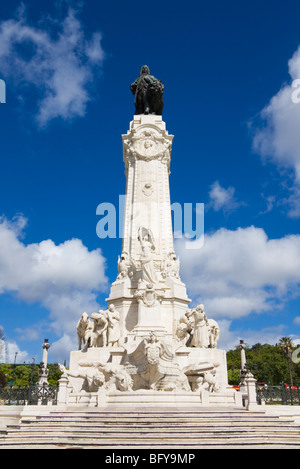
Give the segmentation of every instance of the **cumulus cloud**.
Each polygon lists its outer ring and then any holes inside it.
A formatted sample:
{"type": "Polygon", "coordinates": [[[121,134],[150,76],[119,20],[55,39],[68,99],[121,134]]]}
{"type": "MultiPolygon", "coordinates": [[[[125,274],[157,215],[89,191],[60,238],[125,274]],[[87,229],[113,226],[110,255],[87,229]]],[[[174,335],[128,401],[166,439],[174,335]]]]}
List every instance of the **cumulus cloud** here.
{"type": "Polygon", "coordinates": [[[71,350],[75,350],[78,348],[78,344],[76,339],[74,336],[74,334],[70,335],[64,333],[64,335],[58,340],[54,342],[51,346],[51,358],[53,362],[56,362],[61,363],[65,361],[65,359],[67,363],[69,360],[69,353],[71,350]]]}
{"type": "Polygon", "coordinates": [[[241,338],[245,341],[246,345],[250,347],[258,343],[265,344],[274,344],[278,343],[280,339],[286,332],[286,326],[282,324],[277,325],[263,328],[260,330],[256,330],[248,329],[244,330],[238,329],[231,330],[232,321],[224,319],[218,320],[221,332],[220,339],[218,343],[218,347],[226,350],[235,349],[237,345],[239,345],[241,338]]]}
{"type": "Polygon", "coordinates": [[[32,26],[28,22],[23,9],[19,10],[17,18],[0,22],[0,67],[5,78],[10,79],[10,83],[31,85],[37,90],[39,98],[36,120],[40,126],[44,126],[51,120],[59,117],[66,120],[85,115],[87,104],[90,100],[89,88],[94,79],[94,73],[102,64],[105,56],[101,43],[101,33],[95,32],[90,38],[86,37],[82,26],[76,15],[75,9],[70,8],[66,17],[60,22],[48,18],[48,22],[45,28],[32,26]]]}
{"type": "Polygon", "coordinates": [[[277,239],[269,239],[264,230],[253,226],[234,230],[221,229],[212,234],[206,234],[204,244],[201,249],[186,249],[184,241],[180,240],[176,241],[176,249],[181,261],[181,275],[188,288],[190,296],[197,302],[205,303],[209,315],[213,317],[233,319],[246,316],[253,312],[259,313],[282,307],[287,299],[300,294],[300,235],[292,235],[277,239]]]}
{"type": "Polygon", "coordinates": [[[6,344],[6,355],[5,359],[7,363],[26,363],[30,362],[32,357],[28,355],[27,351],[22,351],[19,347],[15,341],[8,341],[6,344]]]}
{"type": "Polygon", "coordinates": [[[235,194],[235,189],[232,187],[225,188],[220,185],[219,181],[215,181],[210,187],[209,196],[209,202],[206,208],[212,208],[216,211],[222,210],[225,212],[233,211],[241,205],[236,199],[235,194]]]}
{"type": "MultiPolygon", "coordinates": [[[[46,240],[39,243],[25,244],[22,240],[22,235],[25,224],[25,218],[21,216],[10,222],[4,217],[0,217],[0,294],[7,293],[14,294],[17,298],[30,304],[39,303],[49,311],[49,327],[60,336],[64,333],[74,335],[77,320],[82,311],[92,311],[99,307],[96,296],[107,287],[107,279],[105,275],[105,260],[100,249],[89,251],[79,239],[73,239],[57,245],[51,240],[46,240]]],[[[21,331],[25,337],[34,336],[34,329],[21,331]]],[[[41,328],[41,324],[36,326],[41,328]]]]}
{"type": "Polygon", "coordinates": [[[290,186],[290,193],[285,201],[289,208],[288,215],[291,217],[300,217],[300,211],[299,205],[300,199],[300,101],[299,97],[300,75],[300,46],[288,62],[288,69],[290,77],[289,83],[284,83],[276,95],[273,96],[269,102],[262,110],[259,115],[259,122],[256,121],[251,124],[254,131],[253,142],[254,150],[262,157],[264,161],[271,161],[277,165],[280,170],[284,170],[291,173],[292,177],[292,183],[290,186]]]}

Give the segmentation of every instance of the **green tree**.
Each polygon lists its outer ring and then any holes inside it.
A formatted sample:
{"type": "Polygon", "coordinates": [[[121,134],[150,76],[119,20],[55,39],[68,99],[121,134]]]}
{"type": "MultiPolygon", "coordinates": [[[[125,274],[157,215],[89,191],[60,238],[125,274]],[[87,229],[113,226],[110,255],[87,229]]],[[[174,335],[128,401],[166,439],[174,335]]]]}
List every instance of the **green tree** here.
{"type": "Polygon", "coordinates": [[[5,380],[6,385],[7,384],[12,381],[12,369],[11,365],[7,364],[0,364],[0,373],[4,376],[5,380]]]}
{"type": "Polygon", "coordinates": [[[58,380],[61,378],[62,374],[57,364],[49,364],[48,367],[49,371],[49,375],[48,379],[49,385],[54,386],[55,386],[58,384],[58,380]]]}
{"type": "MultiPolygon", "coordinates": [[[[10,364],[0,364],[0,378],[2,375],[2,379],[5,385],[22,386],[20,387],[28,386],[31,384],[36,385],[38,378],[39,365],[35,364],[14,365],[10,364]]],[[[54,386],[56,385],[62,374],[57,364],[49,364],[48,367],[49,371],[49,375],[48,379],[49,385],[54,386]]]]}
{"type": "Polygon", "coordinates": [[[282,337],[279,342],[278,346],[284,355],[287,360],[288,364],[290,381],[289,379],[289,381],[292,386],[293,384],[293,374],[291,358],[294,347],[291,338],[287,337],[282,337]]]}
{"type": "MultiPolygon", "coordinates": [[[[290,366],[285,356],[282,352],[282,348],[276,345],[264,344],[257,343],[251,347],[246,347],[246,359],[250,370],[254,375],[258,382],[264,382],[273,385],[278,385],[284,382],[291,383],[290,375],[290,367],[291,369],[293,374],[293,378],[292,382],[296,384],[300,384],[300,369],[299,365],[293,364],[290,360],[290,366]]],[[[229,350],[227,353],[228,375],[228,382],[233,385],[236,384],[236,380],[237,372],[240,368],[240,351],[238,347],[234,350],[229,350]]]]}

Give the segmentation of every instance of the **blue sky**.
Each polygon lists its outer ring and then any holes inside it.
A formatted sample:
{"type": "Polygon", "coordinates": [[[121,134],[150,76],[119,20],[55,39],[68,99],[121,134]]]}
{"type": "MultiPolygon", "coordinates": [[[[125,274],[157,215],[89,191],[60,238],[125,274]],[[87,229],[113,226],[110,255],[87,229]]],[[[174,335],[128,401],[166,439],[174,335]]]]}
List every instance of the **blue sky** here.
{"type": "Polygon", "coordinates": [[[62,362],[76,343],[75,325],[82,311],[104,306],[110,283],[115,280],[121,239],[98,239],[96,232],[98,203],[108,202],[118,205],[119,195],[126,193],[121,135],[126,133],[134,113],[133,97],[129,88],[144,63],[165,84],[163,117],[169,132],[174,135],[170,181],[172,203],[205,203],[205,242],[203,248],[189,251],[178,240],[175,247],[181,262],[181,274],[194,304],[205,303],[208,315],[221,324],[220,346],[227,349],[236,345],[241,337],[249,344],[260,342],[274,343],[287,334],[297,342],[300,338],[300,233],[300,105],[292,100],[292,82],[300,77],[300,40],[299,23],[300,5],[293,1],[211,2],[186,1],[184,5],[164,0],[157,6],[140,2],[102,1],[30,1],[22,3],[14,0],[0,3],[0,77],[6,81],[6,103],[0,104],[0,320],[9,348],[11,360],[18,351],[18,361],[41,360],[41,345],[46,336],[50,342],[49,360],[62,362]]]}

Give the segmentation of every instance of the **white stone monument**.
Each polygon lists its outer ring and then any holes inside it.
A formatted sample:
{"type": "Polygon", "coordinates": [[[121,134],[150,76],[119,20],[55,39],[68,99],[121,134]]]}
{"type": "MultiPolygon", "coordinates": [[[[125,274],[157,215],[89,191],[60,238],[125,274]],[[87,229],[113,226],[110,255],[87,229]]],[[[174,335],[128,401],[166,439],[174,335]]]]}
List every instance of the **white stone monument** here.
{"type": "MultiPolygon", "coordinates": [[[[71,352],[69,371],[64,369],[64,383],[68,382],[68,391],[61,394],[67,402],[94,405],[118,404],[123,405],[202,405],[240,405],[239,396],[228,384],[225,351],[216,348],[220,332],[217,323],[207,315],[203,304],[191,309],[185,285],[180,278],[179,260],[174,251],[169,184],[170,165],[173,136],[169,134],[161,115],[149,112],[146,102],[145,112],[134,116],[127,134],[123,135],[123,159],[125,164],[126,188],[122,251],[118,263],[118,272],[107,299],[108,307],[106,311],[83,313],[77,325],[79,350],[71,352]]],[[[146,75],[155,81],[154,77],[141,71],[142,80],[146,75]]]]}

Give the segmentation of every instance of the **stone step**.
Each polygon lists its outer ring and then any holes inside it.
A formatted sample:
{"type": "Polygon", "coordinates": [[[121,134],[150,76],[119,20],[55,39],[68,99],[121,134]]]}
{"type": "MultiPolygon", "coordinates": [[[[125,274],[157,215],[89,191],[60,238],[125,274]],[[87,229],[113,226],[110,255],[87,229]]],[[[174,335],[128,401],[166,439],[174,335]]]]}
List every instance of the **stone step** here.
{"type": "Polygon", "coordinates": [[[277,435],[300,435],[299,429],[294,430],[290,428],[280,429],[267,429],[269,430],[254,428],[246,428],[242,429],[238,428],[229,429],[220,429],[216,428],[210,429],[196,429],[192,430],[188,428],[184,429],[169,429],[167,432],[163,429],[141,429],[135,430],[121,429],[114,429],[102,430],[90,428],[89,429],[64,427],[50,430],[29,429],[7,429],[7,435],[10,437],[24,437],[26,438],[31,435],[39,436],[45,434],[48,436],[59,434],[69,433],[75,435],[79,434],[84,435],[94,434],[98,437],[108,437],[111,435],[121,435],[128,438],[135,437],[142,437],[148,434],[155,437],[156,435],[169,437],[179,435],[186,438],[190,438],[191,436],[211,434],[223,436],[231,435],[235,436],[243,434],[251,435],[252,434],[277,435]]]}
{"type": "MultiPolygon", "coordinates": [[[[49,416],[33,418],[25,416],[20,420],[23,422],[62,422],[70,422],[105,423],[114,421],[120,423],[138,423],[153,424],[173,422],[195,424],[193,425],[202,424],[209,424],[227,422],[246,422],[250,423],[269,422],[283,421],[277,418],[254,419],[232,417],[228,419],[216,418],[212,419],[208,418],[202,419],[201,418],[197,419],[182,418],[171,417],[162,419],[156,418],[132,418],[119,416],[115,418],[111,417],[97,417],[99,418],[91,417],[73,417],[64,416],[60,417],[56,416],[49,416]]],[[[293,421],[292,417],[285,420],[286,421],[293,421]]]]}
{"type": "Polygon", "coordinates": [[[143,417],[148,416],[157,416],[161,417],[168,416],[179,416],[183,415],[191,417],[196,416],[226,416],[226,417],[234,415],[241,416],[261,416],[265,417],[266,415],[264,411],[250,412],[244,410],[238,411],[229,411],[224,410],[216,411],[187,411],[180,409],[158,411],[150,410],[132,410],[130,411],[122,409],[116,410],[108,410],[95,407],[87,408],[78,408],[74,410],[57,410],[51,407],[51,410],[43,413],[41,409],[40,409],[39,415],[48,415],[51,411],[51,415],[72,415],[76,416],[81,415],[91,416],[95,415],[116,416],[114,415],[135,416],[139,416],[143,417]]]}
{"type": "MultiPolygon", "coordinates": [[[[156,427],[163,428],[188,426],[189,428],[220,427],[249,427],[253,426],[260,427],[269,427],[273,428],[275,426],[281,427],[290,424],[294,424],[293,420],[263,421],[259,422],[233,421],[197,422],[187,422],[189,421],[181,422],[175,421],[153,422],[121,422],[109,421],[101,422],[103,421],[67,420],[58,420],[54,419],[49,421],[41,420],[34,421],[22,420],[22,428],[33,426],[40,428],[45,426],[48,427],[67,425],[74,427],[78,426],[95,427],[103,428],[112,426],[120,428],[120,427],[129,428],[131,427],[140,428],[148,427],[146,428],[156,427]]],[[[14,425],[8,425],[7,427],[9,428],[14,425]]]]}
{"type": "Polygon", "coordinates": [[[96,413],[80,412],[75,413],[63,412],[60,413],[51,411],[50,413],[40,414],[35,416],[29,413],[24,415],[23,418],[37,418],[50,419],[57,418],[64,419],[62,418],[75,419],[81,418],[90,419],[96,419],[107,420],[112,419],[135,420],[147,419],[150,420],[164,420],[168,419],[187,420],[189,421],[194,420],[208,420],[208,421],[224,419],[244,419],[256,421],[259,420],[270,420],[278,418],[278,416],[271,415],[267,416],[261,413],[256,414],[238,413],[230,413],[226,414],[216,413],[198,413],[188,414],[180,412],[172,413],[126,413],[122,412],[108,413],[104,413],[100,412],[96,413]]]}
{"type": "Polygon", "coordinates": [[[197,438],[176,438],[172,439],[168,437],[162,438],[152,438],[146,437],[137,439],[127,438],[98,438],[92,437],[84,438],[80,436],[67,437],[64,435],[58,437],[52,436],[44,436],[36,437],[33,441],[33,438],[4,438],[0,439],[0,448],[21,447],[19,448],[29,447],[45,447],[49,445],[56,448],[69,447],[74,447],[117,448],[165,448],[172,447],[177,449],[184,448],[204,448],[208,446],[235,447],[243,447],[247,446],[260,447],[267,445],[273,446],[276,448],[289,446],[290,447],[300,448],[299,436],[294,437],[292,436],[283,437],[282,435],[276,437],[272,436],[261,435],[252,435],[238,436],[236,435],[231,437],[225,436],[212,436],[197,438]]]}
{"type": "Polygon", "coordinates": [[[173,439],[168,436],[163,438],[150,438],[146,436],[136,439],[121,437],[117,439],[113,438],[95,437],[83,438],[82,435],[78,436],[68,437],[64,435],[56,437],[54,436],[44,436],[36,437],[34,441],[30,438],[19,437],[14,439],[12,438],[8,441],[7,439],[0,441],[0,446],[16,445],[23,446],[27,444],[32,445],[45,445],[49,444],[61,446],[64,445],[71,445],[89,446],[94,445],[98,447],[126,447],[130,448],[137,447],[148,447],[173,446],[177,448],[182,447],[196,447],[210,445],[218,445],[227,446],[237,445],[256,444],[260,445],[264,444],[283,445],[291,445],[300,447],[299,436],[285,438],[281,436],[271,436],[263,435],[245,435],[241,436],[233,435],[221,436],[211,435],[198,438],[193,437],[187,438],[183,438],[174,437],[173,439]]]}
{"type": "Polygon", "coordinates": [[[276,416],[271,416],[264,419],[259,419],[243,417],[230,417],[226,418],[222,417],[212,419],[208,418],[189,419],[182,417],[165,418],[163,419],[147,417],[149,418],[133,418],[118,416],[114,418],[98,417],[86,417],[82,416],[78,417],[60,416],[51,416],[40,416],[34,417],[24,416],[20,421],[20,423],[28,425],[38,425],[55,423],[56,424],[75,424],[100,425],[110,425],[111,423],[115,425],[140,425],[147,426],[180,425],[191,425],[195,426],[208,425],[230,425],[234,424],[251,425],[269,424],[273,425],[277,424],[280,425],[294,422],[293,418],[289,417],[280,418],[276,416]]]}
{"type": "Polygon", "coordinates": [[[280,426],[288,424],[294,424],[293,419],[286,419],[270,418],[264,420],[244,419],[222,419],[206,420],[170,419],[158,420],[144,419],[134,420],[118,418],[118,419],[105,419],[100,418],[96,419],[85,418],[71,419],[67,417],[59,418],[55,417],[51,418],[41,418],[33,419],[25,417],[21,419],[21,423],[28,426],[33,425],[39,426],[46,425],[71,425],[75,424],[95,426],[108,426],[113,424],[115,426],[125,426],[129,428],[132,426],[151,427],[178,426],[192,426],[196,427],[213,426],[231,426],[235,425],[244,426],[258,425],[265,426],[269,425],[273,426],[276,425],[280,426]]]}
{"type": "Polygon", "coordinates": [[[62,413],[50,412],[52,413],[42,414],[36,416],[28,414],[23,415],[22,419],[39,419],[52,420],[53,418],[62,420],[66,419],[71,420],[83,419],[88,420],[97,420],[108,421],[114,419],[119,419],[125,421],[137,421],[141,420],[156,421],[174,420],[183,421],[217,421],[225,419],[254,421],[265,420],[271,421],[279,418],[278,416],[270,415],[269,416],[258,414],[259,415],[232,414],[222,415],[218,414],[212,415],[207,414],[199,415],[194,414],[192,415],[187,415],[182,413],[166,414],[163,415],[159,414],[151,414],[147,413],[143,414],[127,414],[122,413],[106,414],[99,413],[99,414],[94,413],[90,414],[80,413],[62,413]]]}
{"type": "MultiPolygon", "coordinates": [[[[282,445],[300,447],[300,426],[295,424],[292,418],[280,419],[278,415],[271,415],[267,416],[262,412],[233,411],[229,410],[219,411],[203,410],[199,412],[174,411],[139,411],[110,410],[86,409],[68,409],[64,411],[57,409],[39,409],[35,415],[23,415],[19,424],[8,425],[5,433],[0,434],[0,447],[49,447],[86,447],[153,448],[171,447],[175,448],[218,446],[232,446],[236,447],[269,445],[275,447],[282,445]]],[[[24,412],[30,413],[33,409],[25,409],[24,412]]]]}

